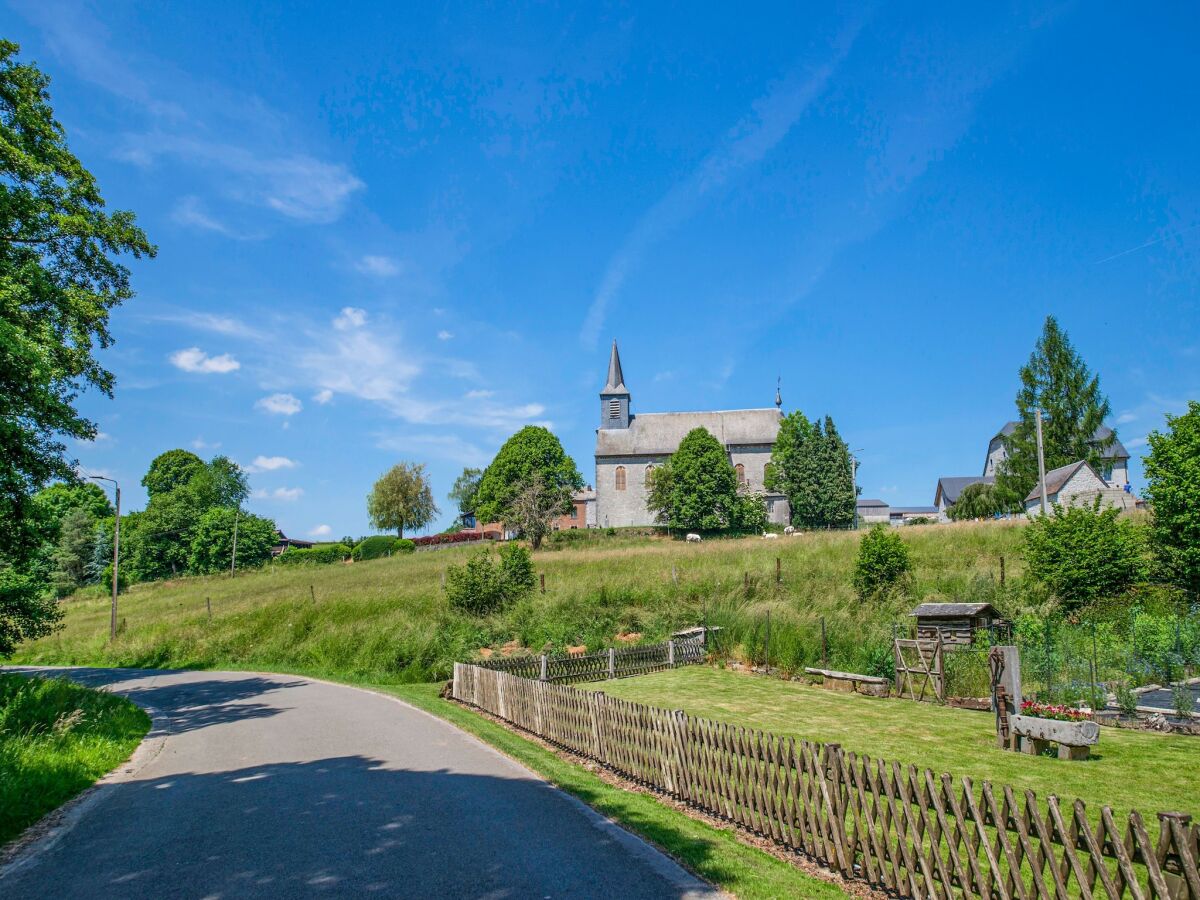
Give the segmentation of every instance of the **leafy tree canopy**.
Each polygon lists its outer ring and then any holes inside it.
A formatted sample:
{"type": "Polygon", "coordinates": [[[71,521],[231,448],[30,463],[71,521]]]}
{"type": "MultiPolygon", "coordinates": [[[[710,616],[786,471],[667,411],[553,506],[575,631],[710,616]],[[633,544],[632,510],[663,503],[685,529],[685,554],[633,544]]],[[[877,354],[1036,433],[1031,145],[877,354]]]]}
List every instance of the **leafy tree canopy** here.
{"type": "Polygon", "coordinates": [[[186,485],[204,468],[205,464],[200,457],[189,451],[177,448],[160,454],[152,461],[147,472],[141,481],[151,499],[186,485]]]}
{"type": "Polygon", "coordinates": [[[1190,593],[1193,599],[1200,597],[1200,403],[1190,400],[1186,414],[1168,417],[1166,432],[1153,431],[1148,437],[1150,452],[1143,462],[1148,483],[1145,493],[1152,509],[1151,538],[1157,556],[1169,580],[1190,593]]]}
{"type": "Polygon", "coordinates": [[[724,447],[707,429],[700,427],[692,430],[684,437],[675,453],[651,472],[648,506],[655,513],[659,522],[673,528],[704,531],[735,530],[760,530],[765,524],[765,510],[761,496],[741,492],[736,473],[724,447]]]}
{"type": "Polygon", "coordinates": [[[475,514],[482,523],[504,519],[514,500],[532,481],[535,474],[540,477],[543,489],[559,497],[559,514],[569,513],[571,492],[581,489],[585,483],[572,458],[567,455],[557,437],[545,427],[527,425],[507,440],[483,474],[475,497],[475,514]]]}
{"type": "Polygon", "coordinates": [[[1038,467],[1036,437],[1036,409],[1042,409],[1044,458],[1046,471],[1080,460],[1086,460],[1098,471],[1104,471],[1102,454],[1116,439],[1115,431],[1100,443],[1092,439],[1110,413],[1109,401],[1101,391],[1098,376],[1093,375],[1053,316],[1046,318],[1043,330],[1027,363],[1019,372],[1021,386],[1016,398],[1018,420],[1014,433],[1004,438],[1007,456],[997,471],[997,485],[1003,501],[1010,507],[1020,504],[1038,482],[1038,467]]]}
{"type": "Polygon", "coordinates": [[[477,493],[484,469],[466,467],[456,480],[448,496],[458,510],[460,516],[474,513],[477,493]]]}
{"type": "Polygon", "coordinates": [[[0,523],[0,556],[21,565],[40,542],[30,509],[32,494],[52,479],[75,480],[62,438],[85,440],[95,437],[96,425],[78,413],[73,402],[89,386],[111,396],[114,377],[93,357],[94,350],[113,343],[108,326],[110,311],[132,295],[128,269],[117,260],[122,255],[153,256],[155,251],[129,211],[107,211],[95,180],[68,148],[64,129],[55,119],[48,92],[49,78],[35,66],[19,62],[17,44],[0,40],[0,523]]]}
{"type": "Polygon", "coordinates": [[[57,482],[37,492],[34,496],[34,503],[39,521],[47,539],[52,541],[57,539],[61,523],[72,510],[83,510],[91,519],[97,520],[112,516],[114,511],[106,493],[100,486],[92,482],[57,482]]]}
{"type": "Polygon", "coordinates": [[[399,537],[403,537],[404,528],[418,529],[428,524],[438,513],[424,464],[401,463],[394,466],[377,481],[368,497],[368,512],[373,527],[390,530],[395,529],[399,537]]]}
{"type": "Polygon", "coordinates": [[[188,567],[191,572],[203,574],[227,571],[231,566],[236,518],[236,564],[238,569],[257,567],[268,561],[276,539],[276,525],[272,520],[225,507],[215,507],[202,514],[193,531],[189,550],[188,567]]]}

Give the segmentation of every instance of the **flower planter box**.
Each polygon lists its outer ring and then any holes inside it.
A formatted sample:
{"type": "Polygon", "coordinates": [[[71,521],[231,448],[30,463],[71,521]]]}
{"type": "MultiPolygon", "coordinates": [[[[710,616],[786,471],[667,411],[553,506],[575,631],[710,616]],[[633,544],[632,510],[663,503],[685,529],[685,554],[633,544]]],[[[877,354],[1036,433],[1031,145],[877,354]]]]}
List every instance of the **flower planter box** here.
{"type": "Polygon", "coordinates": [[[1089,758],[1091,746],[1098,743],[1100,728],[1094,721],[1067,721],[1024,715],[1014,715],[1011,720],[1013,733],[1020,739],[1021,750],[1032,755],[1040,755],[1053,743],[1058,744],[1058,755],[1060,759],[1080,760],[1089,758]]]}

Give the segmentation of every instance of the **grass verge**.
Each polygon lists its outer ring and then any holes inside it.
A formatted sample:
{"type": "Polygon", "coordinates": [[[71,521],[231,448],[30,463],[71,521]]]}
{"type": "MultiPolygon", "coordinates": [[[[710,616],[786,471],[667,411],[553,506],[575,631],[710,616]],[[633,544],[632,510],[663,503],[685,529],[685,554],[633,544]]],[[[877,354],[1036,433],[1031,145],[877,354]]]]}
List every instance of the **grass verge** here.
{"type": "Polygon", "coordinates": [[[605,782],[597,775],[556,755],[543,747],[463,707],[438,697],[439,684],[371,686],[431,713],[482,740],[641,837],[658,846],[697,875],[744,900],[790,896],[810,898],[841,898],[847,895],[835,885],[809,875],[786,862],[740,842],[733,829],[716,828],[665,805],[651,795],[628,791],[605,782]]]}
{"type": "Polygon", "coordinates": [[[89,786],[130,756],[150,727],[149,716],[129,701],[109,693],[84,688],[63,679],[33,678],[12,674],[0,674],[0,846],[19,835],[24,829],[89,786]]]}

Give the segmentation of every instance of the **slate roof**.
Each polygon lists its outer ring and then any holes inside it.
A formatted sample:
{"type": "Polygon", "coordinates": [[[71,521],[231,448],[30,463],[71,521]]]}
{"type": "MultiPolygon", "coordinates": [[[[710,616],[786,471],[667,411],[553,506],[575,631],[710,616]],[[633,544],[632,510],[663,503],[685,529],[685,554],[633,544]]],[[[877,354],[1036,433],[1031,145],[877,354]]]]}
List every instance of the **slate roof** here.
{"type": "Polygon", "coordinates": [[[614,338],[611,354],[606,384],[601,394],[615,394],[628,393],[628,390],[624,384],[623,373],[616,341],[614,338]]]}
{"type": "Polygon", "coordinates": [[[995,476],[947,476],[939,479],[935,493],[935,505],[937,501],[937,492],[945,497],[947,504],[953,504],[967,486],[978,483],[995,484],[995,476]]]}
{"type": "Polygon", "coordinates": [[[994,607],[987,603],[922,603],[908,614],[912,617],[949,617],[976,616],[986,610],[995,613],[994,607]]]}
{"type": "Polygon", "coordinates": [[[883,508],[890,507],[888,503],[879,499],[864,499],[866,498],[857,500],[856,506],[860,509],[869,508],[883,508]]]}
{"type": "MultiPolygon", "coordinates": [[[[1128,451],[1120,441],[1118,438],[1100,454],[1103,459],[1129,459],[1130,455],[1128,451]]],[[[989,446],[989,452],[998,439],[1012,435],[1018,423],[1014,421],[1008,421],[993,438],[989,446]]],[[[1108,439],[1113,433],[1110,427],[1100,425],[1093,435],[1092,442],[1099,443],[1108,439]]]]}
{"type": "MultiPolygon", "coordinates": [[[[1082,460],[1054,469],[1045,474],[1047,498],[1053,498],[1082,467],[1092,468],[1086,461],[1082,460]]],[[[1026,498],[1026,502],[1034,500],[1040,500],[1041,493],[1040,486],[1036,484],[1026,498]]],[[[1093,474],[1103,482],[1099,474],[1092,469],[1093,474]]]]}
{"type": "Polygon", "coordinates": [[[772,445],[776,439],[782,414],[776,408],[702,412],[646,413],[632,416],[628,428],[601,428],[597,430],[596,457],[617,456],[666,455],[673,454],[687,433],[697,427],[704,427],[724,445],[772,445]]]}

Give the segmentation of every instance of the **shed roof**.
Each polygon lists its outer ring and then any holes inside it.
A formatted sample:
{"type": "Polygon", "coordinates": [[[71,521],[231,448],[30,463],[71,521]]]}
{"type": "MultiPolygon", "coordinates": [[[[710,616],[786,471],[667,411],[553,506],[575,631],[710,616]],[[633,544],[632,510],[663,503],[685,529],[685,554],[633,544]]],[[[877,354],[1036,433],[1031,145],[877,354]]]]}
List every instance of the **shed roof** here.
{"type": "Polygon", "coordinates": [[[975,616],[985,611],[996,612],[990,603],[923,603],[908,614],[913,617],[952,617],[975,616]]]}
{"type": "Polygon", "coordinates": [[[602,428],[597,430],[596,457],[612,456],[667,455],[675,452],[684,437],[694,428],[704,427],[724,445],[772,445],[778,433],[781,416],[780,410],[773,408],[702,412],[647,413],[631,416],[629,428],[602,428]]]}

